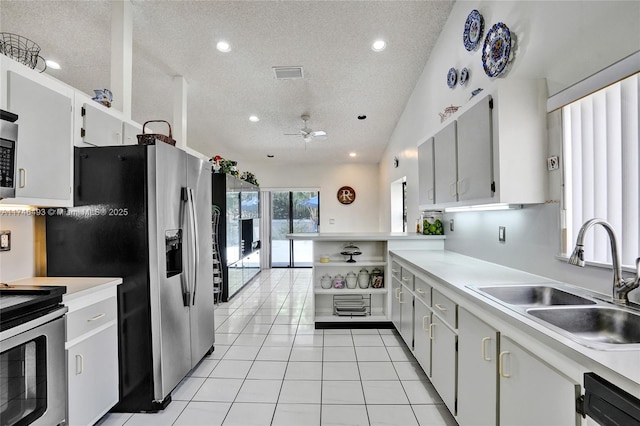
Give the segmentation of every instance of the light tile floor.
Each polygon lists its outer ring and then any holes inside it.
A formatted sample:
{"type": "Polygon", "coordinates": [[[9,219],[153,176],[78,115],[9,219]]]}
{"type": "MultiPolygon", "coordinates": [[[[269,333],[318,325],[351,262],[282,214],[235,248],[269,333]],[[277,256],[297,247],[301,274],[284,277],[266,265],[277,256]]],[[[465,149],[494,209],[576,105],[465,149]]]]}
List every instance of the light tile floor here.
{"type": "Polygon", "coordinates": [[[451,426],[457,425],[426,376],[396,332],[390,329],[358,329],[316,330],[313,323],[313,300],[310,269],[273,269],[263,271],[231,301],[215,306],[216,336],[215,351],[201,362],[172,392],[172,401],[164,411],[152,414],[108,413],[98,424],[102,426],[225,425],[251,426],[256,425],[289,426],[369,425],[384,426],[440,425],[451,426]]]}

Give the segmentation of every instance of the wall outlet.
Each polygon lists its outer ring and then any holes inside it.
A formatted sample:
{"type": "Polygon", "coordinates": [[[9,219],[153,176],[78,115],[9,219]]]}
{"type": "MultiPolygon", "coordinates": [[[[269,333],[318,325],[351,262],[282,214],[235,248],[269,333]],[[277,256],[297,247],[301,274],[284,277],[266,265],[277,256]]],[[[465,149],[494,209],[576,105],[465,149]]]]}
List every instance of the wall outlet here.
{"type": "Polygon", "coordinates": [[[11,231],[6,230],[2,230],[1,232],[0,230],[0,251],[10,251],[11,245],[11,231]]]}
{"type": "Polygon", "coordinates": [[[548,171],[550,171],[557,170],[559,167],[559,161],[558,156],[552,156],[547,158],[547,165],[548,171]]]}
{"type": "Polygon", "coordinates": [[[450,231],[453,232],[454,230],[454,219],[450,219],[449,226],[450,224],[450,231]]]}
{"type": "Polygon", "coordinates": [[[502,226],[500,226],[499,229],[499,235],[498,233],[499,242],[505,242],[506,240],[506,227],[502,226]]]}

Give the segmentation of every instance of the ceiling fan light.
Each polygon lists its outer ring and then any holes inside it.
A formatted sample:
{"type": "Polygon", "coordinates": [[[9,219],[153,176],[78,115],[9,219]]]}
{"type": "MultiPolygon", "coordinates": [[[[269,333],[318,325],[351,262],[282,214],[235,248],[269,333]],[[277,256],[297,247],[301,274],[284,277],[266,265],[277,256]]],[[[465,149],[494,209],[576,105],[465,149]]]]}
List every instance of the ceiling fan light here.
{"type": "Polygon", "coordinates": [[[227,53],[231,51],[231,47],[229,43],[225,41],[219,41],[216,45],[217,50],[224,53],[227,53]]]}
{"type": "Polygon", "coordinates": [[[383,40],[377,40],[372,44],[371,49],[376,52],[380,52],[386,49],[386,42],[383,40]]]}

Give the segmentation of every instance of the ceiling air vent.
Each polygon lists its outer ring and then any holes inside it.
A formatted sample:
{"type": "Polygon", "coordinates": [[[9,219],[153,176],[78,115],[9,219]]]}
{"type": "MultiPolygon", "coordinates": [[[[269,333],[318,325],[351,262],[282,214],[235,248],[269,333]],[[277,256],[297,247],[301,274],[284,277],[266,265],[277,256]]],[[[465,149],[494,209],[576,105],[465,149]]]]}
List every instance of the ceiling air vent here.
{"type": "Polygon", "coordinates": [[[298,66],[285,66],[287,67],[281,66],[283,67],[273,67],[274,74],[276,79],[282,80],[293,79],[299,79],[303,78],[303,68],[298,66]]]}

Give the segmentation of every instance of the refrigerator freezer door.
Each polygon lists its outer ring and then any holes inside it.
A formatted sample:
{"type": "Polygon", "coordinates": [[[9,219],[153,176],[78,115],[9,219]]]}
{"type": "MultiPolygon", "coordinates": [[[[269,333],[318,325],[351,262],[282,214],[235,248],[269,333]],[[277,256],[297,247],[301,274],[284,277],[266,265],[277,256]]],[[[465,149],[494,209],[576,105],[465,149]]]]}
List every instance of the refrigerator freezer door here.
{"type": "Polygon", "coordinates": [[[192,298],[190,310],[191,336],[191,364],[193,368],[212,347],[214,342],[214,314],[213,293],[212,232],[211,215],[212,209],[211,192],[211,163],[185,153],[187,160],[187,187],[192,190],[193,197],[196,235],[189,234],[187,244],[194,244],[194,250],[190,252],[197,257],[189,260],[193,268],[189,277],[192,281],[192,298]]]}
{"type": "Polygon", "coordinates": [[[182,198],[183,188],[187,186],[185,168],[186,157],[184,152],[167,144],[148,145],[148,198],[150,270],[150,292],[154,388],[154,401],[162,401],[192,368],[191,358],[189,349],[190,341],[189,307],[185,305],[186,271],[188,266],[183,263],[182,273],[176,274],[172,271],[167,272],[166,234],[181,229],[183,235],[187,233],[186,205],[182,198]]]}

